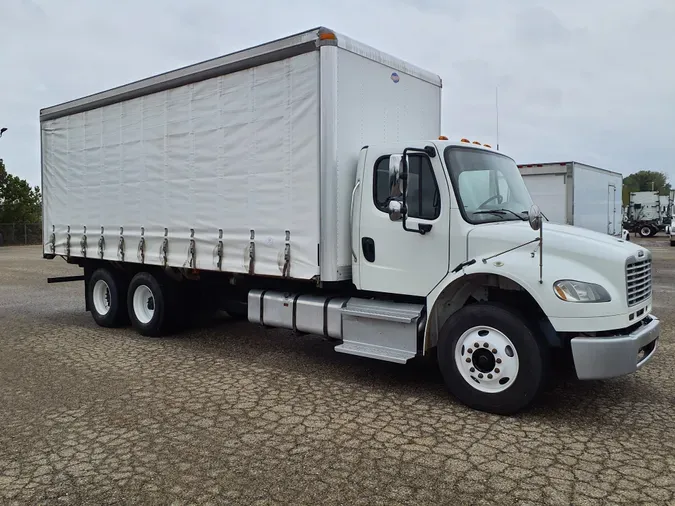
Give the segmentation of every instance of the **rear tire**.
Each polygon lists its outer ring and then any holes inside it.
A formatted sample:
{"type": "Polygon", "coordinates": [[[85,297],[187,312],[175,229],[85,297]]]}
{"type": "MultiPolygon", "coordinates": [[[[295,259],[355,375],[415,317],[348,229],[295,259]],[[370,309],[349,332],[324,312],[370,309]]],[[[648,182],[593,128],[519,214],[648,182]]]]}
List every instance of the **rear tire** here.
{"type": "Polygon", "coordinates": [[[531,404],[546,386],[550,360],[548,345],[537,340],[528,325],[510,309],[494,303],[481,303],[466,306],[455,313],[446,321],[440,332],[438,348],[438,361],[445,383],[452,394],[469,407],[482,411],[504,415],[516,413],[531,404]]]}
{"type": "Polygon", "coordinates": [[[98,325],[107,328],[119,327],[128,323],[127,303],[126,298],[126,287],[121,277],[115,275],[107,269],[103,268],[99,268],[94,271],[88,281],[86,296],[87,296],[87,303],[93,318],[98,325]]]}
{"type": "Polygon", "coordinates": [[[143,336],[156,337],[167,335],[171,331],[172,321],[171,303],[172,299],[168,284],[159,282],[152,274],[145,272],[140,272],[133,277],[128,287],[127,302],[128,314],[134,329],[143,336]]]}

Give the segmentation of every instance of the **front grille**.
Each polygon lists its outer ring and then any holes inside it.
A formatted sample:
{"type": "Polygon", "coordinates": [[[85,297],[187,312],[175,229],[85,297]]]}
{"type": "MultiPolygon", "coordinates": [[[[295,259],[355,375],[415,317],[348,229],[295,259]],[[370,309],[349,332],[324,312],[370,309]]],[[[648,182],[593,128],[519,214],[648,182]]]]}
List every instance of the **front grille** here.
{"type": "Polygon", "coordinates": [[[649,298],[652,290],[651,259],[634,261],[626,265],[626,278],[628,306],[633,306],[649,298]]]}

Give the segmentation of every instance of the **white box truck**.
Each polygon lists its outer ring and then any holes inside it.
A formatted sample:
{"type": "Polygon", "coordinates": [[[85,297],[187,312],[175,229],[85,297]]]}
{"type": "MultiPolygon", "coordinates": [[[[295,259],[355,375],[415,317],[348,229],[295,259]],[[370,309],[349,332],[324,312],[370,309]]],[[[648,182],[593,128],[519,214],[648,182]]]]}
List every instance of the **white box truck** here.
{"type": "Polygon", "coordinates": [[[198,307],[221,309],[255,323],[318,335],[333,341],[338,352],[399,363],[435,352],[449,390],[467,406],[496,413],[513,413],[530,404],[545,385],[553,360],[570,358],[580,379],[608,378],[633,373],[654,357],[661,324],[652,314],[651,255],[647,249],[587,230],[543,223],[513,159],[475,141],[450,141],[440,135],[441,78],[323,27],[56,106],[41,110],[42,168],[44,199],[44,258],[60,257],[83,268],[86,307],[98,324],[107,328],[129,323],[144,336],[161,336],[181,325],[198,307]]]}
{"type": "Polygon", "coordinates": [[[519,164],[519,168],[532,199],[540,208],[545,217],[554,223],[571,225],[618,237],[628,238],[628,234],[624,232],[622,224],[622,198],[623,176],[619,173],[573,161],[528,164],[519,164]]]}

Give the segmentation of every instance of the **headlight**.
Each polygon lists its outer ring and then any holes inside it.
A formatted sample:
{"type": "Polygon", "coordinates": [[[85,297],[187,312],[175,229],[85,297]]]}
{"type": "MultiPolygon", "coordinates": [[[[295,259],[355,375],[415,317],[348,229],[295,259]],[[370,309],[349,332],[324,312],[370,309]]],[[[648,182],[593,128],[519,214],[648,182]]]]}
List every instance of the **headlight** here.
{"type": "Polygon", "coordinates": [[[553,287],[557,297],[564,301],[573,302],[610,302],[611,298],[608,292],[601,285],[570,280],[561,280],[554,283],[553,287]]]}

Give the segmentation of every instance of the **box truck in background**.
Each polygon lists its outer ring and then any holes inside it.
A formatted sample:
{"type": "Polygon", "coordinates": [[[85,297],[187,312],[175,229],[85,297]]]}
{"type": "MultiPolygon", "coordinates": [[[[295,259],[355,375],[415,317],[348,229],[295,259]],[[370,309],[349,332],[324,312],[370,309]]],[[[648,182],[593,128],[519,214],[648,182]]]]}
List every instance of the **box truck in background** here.
{"type": "Polygon", "coordinates": [[[622,227],[622,198],[623,176],[619,173],[577,162],[575,161],[517,165],[534,202],[539,205],[545,217],[554,223],[571,225],[618,237],[628,238],[622,227]]]}
{"type": "Polygon", "coordinates": [[[635,372],[655,355],[661,322],[652,314],[651,253],[645,248],[587,230],[543,223],[544,248],[540,215],[512,158],[476,141],[452,141],[440,136],[441,79],[437,76],[323,27],[293,36],[42,110],[41,127],[45,258],[60,257],[83,268],[85,306],[100,326],[113,327],[130,323],[143,336],[162,336],[183,325],[193,309],[220,309],[262,325],[318,335],[334,343],[337,352],[399,363],[434,353],[450,392],[471,407],[496,413],[514,413],[531,403],[545,385],[555,359],[570,358],[580,379],[609,378],[635,372]]]}

